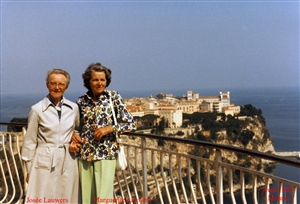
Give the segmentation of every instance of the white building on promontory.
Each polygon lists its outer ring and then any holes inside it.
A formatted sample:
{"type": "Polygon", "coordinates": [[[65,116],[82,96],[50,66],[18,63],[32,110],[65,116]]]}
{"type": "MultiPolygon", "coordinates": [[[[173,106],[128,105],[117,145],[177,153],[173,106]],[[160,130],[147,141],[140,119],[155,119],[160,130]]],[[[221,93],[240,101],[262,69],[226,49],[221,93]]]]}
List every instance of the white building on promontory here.
{"type": "Polygon", "coordinates": [[[224,113],[227,115],[237,115],[240,111],[240,106],[236,106],[230,102],[230,92],[220,92],[220,96],[200,96],[199,93],[194,93],[188,89],[186,97],[175,97],[171,94],[159,94],[160,97],[155,98],[151,97],[147,98],[131,98],[125,100],[128,110],[135,116],[141,117],[148,114],[153,114],[165,119],[168,123],[168,127],[173,128],[177,128],[182,126],[183,113],[191,114],[195,112],[211,112],[215,111],[220,113],[224,113]]]}

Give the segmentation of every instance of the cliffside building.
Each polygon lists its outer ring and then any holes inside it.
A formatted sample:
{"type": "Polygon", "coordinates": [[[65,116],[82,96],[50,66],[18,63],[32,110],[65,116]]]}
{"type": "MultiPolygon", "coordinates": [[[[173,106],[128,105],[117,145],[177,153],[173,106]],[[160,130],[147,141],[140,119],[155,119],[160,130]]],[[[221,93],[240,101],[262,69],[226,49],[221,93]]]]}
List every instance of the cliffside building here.
{"type": "MultiPolygon", "coordinates": [[[[220,113],[222,112],[227,115],[231,114],[232,115],[238,114],[240,111],[240,106],[236,106],[230,103],[230,92],[220,92],[220,96],[200,96],[199,93],[193,92],[192,93],[192,89],[187,91],[187,96],[179,98],[175,97],[171,94],[166,94],[160,93],[157,98],[150,97],[148,98],[133,98],[125,100],[129,111],[135,116],[141,117],[150,114],[157,115],[161,118],[164,118],[169,128],[177,128],[182,126],[183,118],[183,113],[191,114],[195,112],[209,112],[216,111],[220,113]]],[[[159,120],[158,120],[153,124],[158,124],[159,120]]]]}

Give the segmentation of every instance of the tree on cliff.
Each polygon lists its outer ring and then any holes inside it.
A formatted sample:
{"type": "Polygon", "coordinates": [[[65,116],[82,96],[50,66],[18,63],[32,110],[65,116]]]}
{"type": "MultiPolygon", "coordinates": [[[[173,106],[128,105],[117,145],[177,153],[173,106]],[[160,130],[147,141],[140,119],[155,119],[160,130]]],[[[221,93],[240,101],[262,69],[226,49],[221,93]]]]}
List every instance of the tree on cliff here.
{"type": "Polygon", "coordinates": [[[138,128],[151,128],[155,126],[156,126],[156,120],[160,117],[157,115],[151,114],[147,114],[141,117],[137,116],[135,116],[134,119],[138,125],[138,128]]]}
{"type": "Polygon", "coordinates": [[[262,115],[262,110],[260,109],[258,109],[250,104],[245,104],[247,105],[241,106],[241,110],[239,114],[237,115],[240,116],[257,117],[258,117],[259,121],[263,123],[265,126],[266,124],[265,118],[262,115]]]}
{"type": "Polygon", "coordinates": [[[258,109],[250,104],[245,104],[247,105],[241,106],[241,110],[239,114],[241,116],[256,116],[254,115],[261,116],[262,114],[262,110],[260,109],[258,109]]]}
{"type": "MultiPolygon", "coordinates": [[[[8,132],[22,132],[22,126],[8,126],[7,129],[8,132]]],[[[18,123],[23,124],[21,123],[27,124],[28,119],[26,118],[14,118],[9,122],[12,123],[18,123]]]]}

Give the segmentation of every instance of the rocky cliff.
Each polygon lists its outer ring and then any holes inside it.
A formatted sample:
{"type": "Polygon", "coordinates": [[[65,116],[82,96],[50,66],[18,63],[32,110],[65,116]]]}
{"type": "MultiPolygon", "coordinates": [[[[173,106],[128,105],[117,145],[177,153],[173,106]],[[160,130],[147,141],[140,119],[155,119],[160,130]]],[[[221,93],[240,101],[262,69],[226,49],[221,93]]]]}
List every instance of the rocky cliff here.
{"type": "MultiPolygon", "coordinates": [[[[170,134],[167,134],[171,137],[190,138],[197,139],[197,135],[201,134],[205,141],[209,141],[215,143],[234,146],[242,148],[250,149],[255,150],[262,152],[274,153],[275,151],[273,142],[265,125],[258,117],[242,117],[243,125],[241,132],[244,133],[244,137],[248,137],[247,140],[243,140],[234,136],[227,134],[227,130],[220,130],[215,133],[217,136],[212,137],[211,131],[201,130],[199,132],[191,131],[191,127],[187,128],[185,132],[183,127],[179,129],[180,131],[186,133],[182,136],[178,136],[170,134]]],[[[147,139],[147,147],[155,149],[163,149],[178,152],[179,149],[183,153],[190,153],[195,152],[195,147],[188,145],[180,143],[170,142],[164,142],[160,145],[157,140],[153,140],[147,139]]],[[[140,137],[127,137],[123,139],[126,143],[133,144],[140,144],[140,137]]],[[[222,155],[223,157],[229,159],[232,163],[239,159],[231,152],[223,152],[222,155]]],[[[148,163],[152,158],[149,152],[147,157],[148,163]]],[[[155,163],[159,163],[159,158],[154,157],[155,163]]],[[[164,133],[168,133],[168,129],[166,128],[164,133]]],[[[164,164],[168,167],[168,161],[164,164]]],[[[132,153],[132,158],[136,154],[132,153]]],[[[173,133],[177,131],[172,130],[173,133]]]]}

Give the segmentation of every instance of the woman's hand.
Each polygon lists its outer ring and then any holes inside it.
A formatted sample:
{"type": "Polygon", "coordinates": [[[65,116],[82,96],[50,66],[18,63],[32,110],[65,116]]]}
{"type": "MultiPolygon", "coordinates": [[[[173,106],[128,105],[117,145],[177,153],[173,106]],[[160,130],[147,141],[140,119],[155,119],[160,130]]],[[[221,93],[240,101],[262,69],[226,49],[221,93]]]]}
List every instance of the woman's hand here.
{"type": "Polygon", "coordinates": [[[81,146],[81,144],[77,143],[76,143],[72,141],[70,145],[69,146],[69,152],[75,153],[78,152],[81,146]]]}
{"type": "Polygon", "coordinates": [[[69,146],[69,152],[75,153],[79,151],[81,144],[83,143],[82,140],[79,135],[74,132],[71,139],[71,144],[69,146]]]}
{"type": "Polygon", "coordinates": [[[74,132],[71,139],[71,142],[82,144],[83,142],[81,138],[78,134],[74,132]]]}
{"type": "Polygon", "coordinates": [[[113,132],[113,127],[111,126],[107,126],[105,127],[101,127],[96,129],[94,133],[94,136],[96,140],[99,140],[104,136],[108,134],[113,132]]]}

